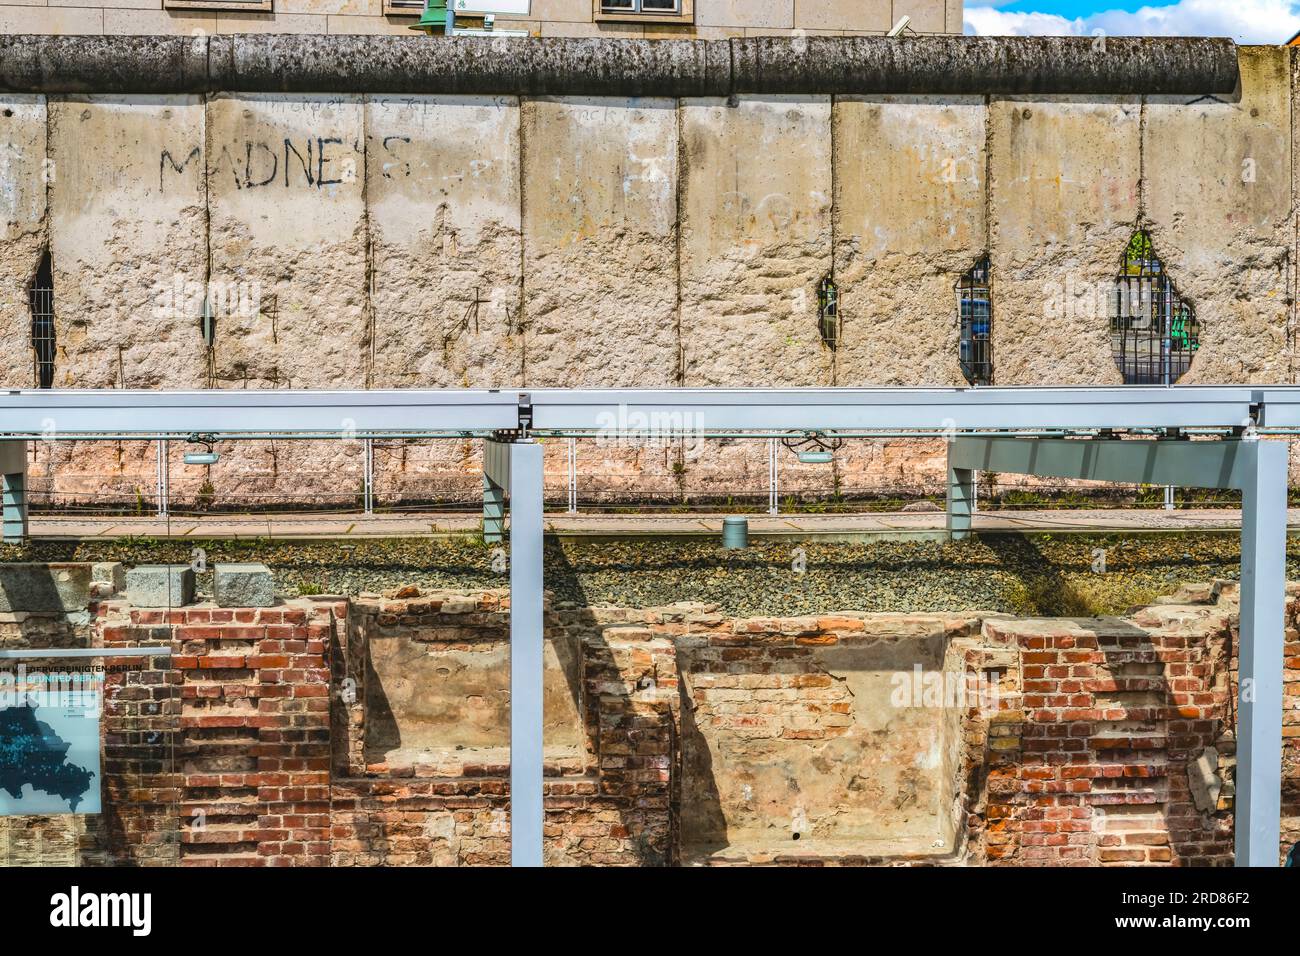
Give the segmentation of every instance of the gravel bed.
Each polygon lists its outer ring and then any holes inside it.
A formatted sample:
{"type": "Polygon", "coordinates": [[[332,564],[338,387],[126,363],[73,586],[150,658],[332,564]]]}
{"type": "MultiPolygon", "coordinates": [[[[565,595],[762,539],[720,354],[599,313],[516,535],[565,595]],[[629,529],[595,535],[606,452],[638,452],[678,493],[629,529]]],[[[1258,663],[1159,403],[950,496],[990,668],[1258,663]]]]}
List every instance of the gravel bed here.
{"type": "MultiPolygon", "coordinates": [[[[726,552],[711,541],[637,539],[624,542],[550,541],[547,547],[546,581],[557,602],[645,607],[681,601],[704,601],[734,615],[791,615],[832,611],[1000,611],[1020,614],[1077,615],[1120,613],[1185,584],[1238,577],[1239,547],[1236,534],[1166,533],[1142,535],[1019,534],[987,535],[959,543],[881,541],[857,544],[761,543],[743,551],[726,552]]],[[[1,547],[0,561],[121,560],[130,563],[189,562],[193,547],[204,548],[207,562],[263,560],[274,570],[281,593],[348,594],[378,592],[410,584],[426,588],[471,589],[507,586],[502,550],[462,539],[403,538],[320,542],[124,540],[1,547]]],[[[1289,571],[1300,570],[1299,543],[1288,556],[1289,571]]]]}

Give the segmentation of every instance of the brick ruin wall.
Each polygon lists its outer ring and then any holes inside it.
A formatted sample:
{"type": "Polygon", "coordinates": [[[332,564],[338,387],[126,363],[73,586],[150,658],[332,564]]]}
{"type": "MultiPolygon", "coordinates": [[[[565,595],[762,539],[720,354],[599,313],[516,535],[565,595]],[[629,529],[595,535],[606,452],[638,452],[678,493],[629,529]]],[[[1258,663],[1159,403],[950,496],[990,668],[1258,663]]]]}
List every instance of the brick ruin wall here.
{"type": "MultiPolygon", "coordinates": [[[[545,682],[546,854],[547,864],[646,865],[1227,865],[1232,857],[1236,608],[1231,584],[1186,590],[1124,618],[1026,620],[997,615],[843,614],[791,619],[730,619],[701,604],[652,609],[549,607],[545,682]]],[[[158,645],[173,655],[110,670],[103,715],[103,814],[0,818],[0,862],[12,865],[487,865],[508,863],[508,607],[496,592],[293,599],[270,609],[131,608],[107,588],[80,624],[0,614],[0,647],[158,645]]],[[[1283,844],[1300,840],[1300,594],[1290,590],[1287,608],[1283,844]]]]}
{"type": "MultiPolygon", "coordinates": [[[[339,388],[617,386],[961,386],[955,284],[984,254],[990,256],[997,384],[1118,384],[1105,305],[1133,230],[1143,228],[1204,329],[1187,383],[1295,383],[1295,50],[1242,47],[1240,97],[741,96],[724,99],[236,94],[202,96],[0,95],[0,346],[6,387],[31,387],[34,367],[26,292],[46,248],[51,252],[56,306],[56,386],[94,388],[339,388]],[[838,283],[843,328],[834,351],[818,335],[816,286],[827,275],[838,283]],[[205,291],[218,314],[211,348],[199,328],[205,291]]],[[[180,443],[171,443],[171,481],[176,504],[356,503],[365,452],[359,441],[241,443],[213,466],[184,466],[180,443]]],[[[766,494],[765,442],[602,444],[590,440],[578,443],[581,498],[766,494]]],[[[144,502],[153,498],[156,448],[146,442],[34,443],[31,487],[39,499],[144,502]]],[[[791,494],[942,489],[941,444],[852,442],[831,466],[800,465],[782,452],[781,486],[791,494]]],[[[479,492],[476,442],[384,443],[375,449],[379,502],[473,498],[479,492]]],[[[564,497],[567,449],[548,443],[548,486],[564,497]]]]}

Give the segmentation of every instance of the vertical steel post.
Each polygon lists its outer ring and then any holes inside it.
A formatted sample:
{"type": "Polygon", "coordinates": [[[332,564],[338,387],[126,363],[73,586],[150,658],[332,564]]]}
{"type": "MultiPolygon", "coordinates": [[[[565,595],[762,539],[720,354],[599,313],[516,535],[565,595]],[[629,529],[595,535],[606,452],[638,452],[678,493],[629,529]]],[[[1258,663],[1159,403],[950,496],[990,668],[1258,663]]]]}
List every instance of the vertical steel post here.
{"type": "Polygon", "coordinates": [[[577,514],[577,492],[576,469],[576,438],[569,437],[567,441],[568,445],[568,473],[569,491],[568,514],[577,514]]]}
{"type": "Polygon", "coordinates": [[[778,440],[774,438],[768,439],[769,504],[769,515],[779,515],[778,461],[778,440]]]}
{"type": "Polygon", "coordinates": [[[0,502],[3,511],[2,524],[3,542],[7,544],[23,544],[28,535],[28,507],[26,487],[27,467],[27,443],[22,440],[0,441],[0,502]]]}
{"type": "Polygon", "coordinates": [[[504,540],[505,517],[505,490],[493,482],[485,473],[483,479],[483,541],[489,544],[499,544],[504,540]]]}
{"type": "Polygon", "coordinates": [[[543,581],[543,448],[533,441],[522,441],[510,444],[510,684],[511,757],[510,768],[511,864],[517,867],[535,867],[543,864],[543,662],[544,640],[543,581]]]}
{"type": "Polygon", "coordinates": [[[367,437],[364,442],[363,504],[365,515],[373,515],[374,462],[373,451],[373,440],[367,437]]]}
{"type": "Polygon", "coordinates": [[[160,439],[157,444],[157,517],[162,518],[168,517],[169,501],[169,472],[168,443],[166,439],[160,439]]]}
{"type": "Polygon", "coordinates": [[[1240,443],[1246,463],[1242,511],[1238,729],[1235,813],[1235,861],[1237,866],[1275,867],[1279,864],[1283,694],[1282,679],[1284,642],[1288,458],[1287,443],[1249,440],[1240,443]]]}
{"type": "Polygon", "coordinates": [[[951,463],[951,445],[950,443],[946,501],[947,523],[947,530],[950,540],[963,540],[969,537],[973,523],[972,519],[974,503],[974,474],[973,470],[954,468],[951,463]]]}

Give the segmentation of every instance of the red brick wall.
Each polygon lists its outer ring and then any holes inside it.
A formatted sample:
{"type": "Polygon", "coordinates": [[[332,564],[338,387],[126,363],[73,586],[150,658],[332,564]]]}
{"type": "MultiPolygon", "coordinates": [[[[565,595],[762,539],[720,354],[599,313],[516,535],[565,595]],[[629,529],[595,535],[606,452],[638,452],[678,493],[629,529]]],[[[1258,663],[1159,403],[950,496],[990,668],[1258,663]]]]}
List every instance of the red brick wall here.
{"type": "MultiPolygon", "coordinates": [[[[505,864],[509,855],[508,766],[468,761],[454,773],[366,768],[355,746],[366,717],[339,689],[343,679],[365,680],[365,623],[389,611],[380,600],[295,600],[270,609],[149,611],[110,601],[94,609],[103,644],[168,646],[173,655],[108,672],[103,722],[104,813],[60,834],[60,854],[73,839],[83,864],[284,865],[505,864]]],[[[996,674],[1001,694],[995,709],[964,711],[952,756],[965,827],[947,862],[1028,865],[1225,865],[1232,856],[1235,593],[1186,592],[1124,619],[1097,621],[1019,620],[995,616],[952,630],[949,659],[961,670],[996,674]]],[[[678,673],[680,650],[692,641],[717,651],[698,659],[741,690],[808,658],[804,650],[862,637],[849,617],[735,621],[701,607],[572,609],[550,612],[549,627],[581,642],[581,711],[592,758],[582,773],[551,768],[546,785],[546,856],[548,864],[659,865],[679,862],[684,778],[698,770],[682,766],[683,737],[698,705],[678,673]]],[[[1300,596],[1293,592],[1287,608],[1283,845],[1300,840],[1300,596]]],[[[758,856],[730,861],[826,864],[882,862],[851,847],[836,853],[758,856]]],[[[482,601],[441,604],[437,619],[417,612],[421,627],[465,633],[457,614],[483,614],[482,601]]],[[[811,702],[807,713],[829,721],[826,740],[841,712],[811,702]]],[[[804,684],[791,678],[777,689],[797,695],[804,684]]]]}
{"type": "Polygon", "coordinates": [[[1230,865],[1232,858],[1231,796],[1232,704],[1229,657],[1235,642],[1235,607],[1230,593],[1220,604],[1172,604],[1144,609],[1129,619],[1105,621],[986,621],[985,632],[991,639],[1019,649],[1022,672],[1020,707],[1006,709],[989,749],[987,807],[983,820],[973,821],[984,833],[984,851],[989,861],[1025,865],[1230,865]],[[1226,786],[1211,804],[1198,809],[1189,780],[1208,747],[1219,752],[1218,775],[1226,786]]]}
{"type": "MultiPolygon", "coordinates": [[[[179,863],[192,866],[261,865],[322,865],[329,860],[330,765],[330,675],[328,654],[336,617],[346,617],[347,603],[341,602],[249,609],[190,608],[174,610],[142,610],[111,603],[102,608],[104,643],[170,643],[173,655],[166,671],[167,709],[154,718],[157,733],[170,737],[145,749],[160,767],[170,762],[171,770],[153,788],[133,770],[125,775],[108,762],[108,741],[115,738],[120,719],[112,716],[106,726],[106,786],[135,782],[143,784],[150,806],[164,807],[179,844],[179,863]]],[[[120,693],[123,708],[146,706],[132,703],[138,691],[129,686],[120,693]]],[[[114,794],[115,806],[130,806],[133,797],[114,794]]],[[[141,733],[131,729],[125,740],[136,741],[141,733]]],[[[147,670],[139,680],[155,679],[147,670]]]]}

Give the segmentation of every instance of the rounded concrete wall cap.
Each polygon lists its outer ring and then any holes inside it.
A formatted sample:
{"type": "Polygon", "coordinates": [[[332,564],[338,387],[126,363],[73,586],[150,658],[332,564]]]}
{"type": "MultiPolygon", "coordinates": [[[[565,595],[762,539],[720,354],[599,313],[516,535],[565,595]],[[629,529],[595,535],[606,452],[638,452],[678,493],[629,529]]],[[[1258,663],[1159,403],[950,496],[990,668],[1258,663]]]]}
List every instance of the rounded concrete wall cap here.
{"type": "Polygon", "coordinates": [[[1238,82],[1237,48],[1231,40],[1214,38],[968,37],[957,36],[853,37],[764,37],[714,41],[583,38],[451,38],[348,35],[273,35],[239,34],[207,37],[14,35],[0,38],[0,91],[23,93],[178,93],[237,92],[721,97],[736,94],[1231,94],[1238,82]]]}

